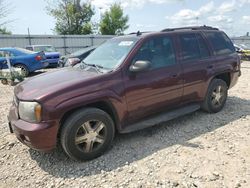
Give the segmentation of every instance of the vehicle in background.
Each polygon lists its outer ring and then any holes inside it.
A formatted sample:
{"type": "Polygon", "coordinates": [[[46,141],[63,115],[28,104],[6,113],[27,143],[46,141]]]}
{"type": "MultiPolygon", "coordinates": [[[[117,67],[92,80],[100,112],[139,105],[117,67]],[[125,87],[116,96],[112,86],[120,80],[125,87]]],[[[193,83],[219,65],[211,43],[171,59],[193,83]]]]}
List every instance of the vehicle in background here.
{"type": "Polygon", "coordinates": [[[236,84],[241,73],[240,68],[240,60],[231,41],[224,32],[212,27],[203,26],[201,27],[193,27],[166,29],[158,32],[143,33],[139,32],[128,35],[116,37],[107,41],[98,47],[78,65],[68,69],[61,69],[41,75],[35,78],[24,81],[15,87],[13,102],[8,116],[10,132],[15,133],[17,138],[23,143],[32,148],[42,151],[48,151],[53,149],[60,143],[64,151],[69,157],[79,160],[89,160],[100,156],[109,148],[116,133],[127,133],[149,127],[195,111],[201,108],[209,113],[216,113],[222,110],[227,100],[228,90],[236,84]]]}
{"type": "Polygon", "coordinates": [[[237,45],[238,44],[234,44],[234,46],[236,50],[236,51],[239,55],[242,60],[246,60],[250,61],[250,48],[243,44],[237,45]]]}
{"type": "Polygon", "coordinates": [[[65,56],[61,56],[59,61],[58,62],[58,67],[64,67],[73,66],[79,63],[84,59],[94,50],[95,50],[97,46],[89,46],[91,47],[87,47],[70,54],[65,56]]]}
{"type": "Polygon", "coordinates": [[[20,68],[22,73],[24,76],[28,76],[29,74],[30,73],[40,69],[42,69],[48,66],[48,63],[45,56],[44,52],[34,52],[26,49],[20,48],[14,47],[16,48],[9,47],[11,48],[0,48],[0,69],[7,69],[8,67],[7,63],[6,62],[6,54],[8,54],[10,58],[11,67],[12,66],[18,68],[20,68]]]}
{"type": "Polygon", "coordinates": [[[29,45],[31,46],[26,46],[26,49],[37,52],[41,52],[42,51],[44,52],[47,59],[47,61],[49,64],[49,66],[56,67],[57,67],[60,56],[60,53],[51,45],[29,45]]]}

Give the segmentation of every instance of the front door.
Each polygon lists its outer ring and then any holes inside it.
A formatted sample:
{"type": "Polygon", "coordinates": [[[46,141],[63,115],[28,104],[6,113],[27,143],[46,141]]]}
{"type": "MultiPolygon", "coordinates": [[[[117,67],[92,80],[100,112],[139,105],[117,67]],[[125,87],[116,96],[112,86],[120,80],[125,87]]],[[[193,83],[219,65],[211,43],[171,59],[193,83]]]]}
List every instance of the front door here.
{"type": "Polygon", "coordinates": [[[149,70],[143,72],[133,73],[127,71],[127,74],[124,79],[126,102],[127,100],[128,116],[128,122],[133,123],[141,119],[146,116],[156,113],[162,110],[167,108],[171,108],[176,105],[180,102],[183,90],[182,81],[180,77],[180,73],[181,69],[179,65],[176,60],[174,47],[172,39],[170,36],[163,36],[151,38],[144,42],[133,59],[132,63],[141,60],[146,60],[151,62],[151,66],[149,70]]]}

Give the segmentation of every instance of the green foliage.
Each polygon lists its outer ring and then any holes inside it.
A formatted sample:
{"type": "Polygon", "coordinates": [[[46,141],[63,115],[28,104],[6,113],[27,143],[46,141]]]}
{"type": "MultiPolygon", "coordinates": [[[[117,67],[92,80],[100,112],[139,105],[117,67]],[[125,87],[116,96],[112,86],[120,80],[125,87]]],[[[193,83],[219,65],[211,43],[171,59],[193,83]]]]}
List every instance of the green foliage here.
{"type": "Polygon", "coordinates": [[[10,20],[6,20],[6,18],[8,15],[10,11],[10,7],[9,9],[10,5],[8,4],[6,4],[4,0],[0,0],[0,34],[11,34],[11,32],[6,29],[5,25],[9,23],[10,22],[11,22],[10,20]]]}
{"type": "Polygon", "coordinates": [[[102,17],[100,25],[100,30],[101,34],[108,35],[121,35],[129,26],[127,23],[129,19],[127,15],[125,17],[123,14],[123,10],[120,4],[114,3],[110,8],[110,10],[106,11],[102,17]]]}
{"type": "Polygon", "coordinates": [[[55,31],[58,34],[67,35],[67,34],[71,35],[78,34],[88,34],[92,33],[92,30],[91,19],[94,14],[94,11],[90,3],[81,3],[80,0],[57,0],[56,5],[48,7],[47,7],[49,14],[53,16],[56,20],[55,31]]]}
{"type": "Polygon", "coordinates": [[[0,29],[0,34],[6,34],[11,35],[12,34],[10,30],[9,32],[5,27],[1,28],[0,29]]]}

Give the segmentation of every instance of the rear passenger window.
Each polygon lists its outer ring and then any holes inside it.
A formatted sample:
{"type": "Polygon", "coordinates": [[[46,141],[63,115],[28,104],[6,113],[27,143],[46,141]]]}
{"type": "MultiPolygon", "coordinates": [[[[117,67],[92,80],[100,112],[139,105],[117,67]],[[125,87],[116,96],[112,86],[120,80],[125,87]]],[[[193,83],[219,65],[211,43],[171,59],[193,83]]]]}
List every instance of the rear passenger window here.
{"type": "Polygon", "coordinates": [[[206,36],[211,43],[216,55],[222,55],[231,53],[235,52],[235,48],[234,48],[232,43],[228,37],[223,33],[219,32],[208,32],[207,31],[206,36]]]}
{"type": "Polygon", "coordinates": [[[181,35],[180,36],[181,48],[182,52],[182,56],[183,60],[195,60],[200,58],[200,54],[199,45],[197,38],[196,39],[196,34],[183,34],[181,35]]]}
{"type": "Polygon", "coordinates": [[[200,34],[197,34],[197,38],[199,45],[200,52],[200,56],[201,58],[205,58],[209,57],[210,53],[209,55],[209,51],[208,48],[204,40],[200,34]]]}

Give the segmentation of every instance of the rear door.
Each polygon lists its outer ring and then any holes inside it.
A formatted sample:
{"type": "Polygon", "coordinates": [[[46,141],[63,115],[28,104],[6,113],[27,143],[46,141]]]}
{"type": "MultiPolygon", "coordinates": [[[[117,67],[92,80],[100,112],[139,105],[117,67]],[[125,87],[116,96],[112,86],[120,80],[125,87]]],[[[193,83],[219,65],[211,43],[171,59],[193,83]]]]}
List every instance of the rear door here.
{"type": "Polygon", "coordinates": [[[135,122],[141,119],[146,116],[156,113],[162,110],[167,108],[171,108],[179,103],[181,99],[182,93],[182,81],[180,78],[180,73],[181,69],[179,65],[176,60],[176,56],[173,43],[173,40],[171,36],[160,36],[156,37],[153,37],[144,42],[131,62],[133,63],[140,60],[146,60],[151,62],[151,68],[145,72],[131,73],[128,71],[126,76],[124,77],[125,93],[127,104],[129,120],[130,123],[135,122]]]}
{"type": "Polygon", "coordinates": [[[181,62],[182,70],[182,75],[184,82],[184,89],[182,101],[184,103],[188,103],[202,100],[206,91],[206,84],[212,69],[211,62],[215,60],[212,58],[211,53],[207,44],[203,36],[199,33],[191,32],[193,33],[178,34],[179,43],[180,49],[181,62]]]}
{"type": "Polygon", "coordinates": [[[214,55],[216,58],[212,63],[214,74],[221,73],[225,71],[229,71],[233,68],[231,67],[235,67],[239,66],[238,56],[233,45],[231,41],[227,36],[226,34],[220,31],[208,31],[204,34],[207,38],[213,49],[214,53],[214,55]]]}

